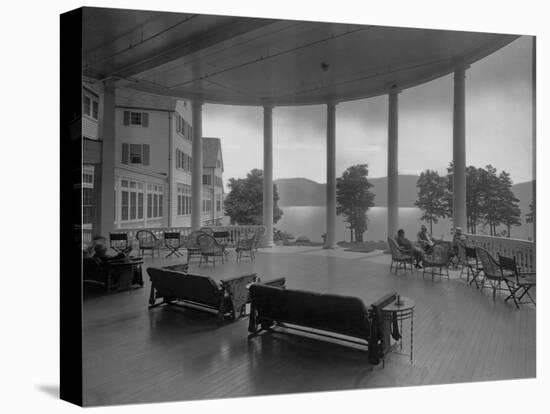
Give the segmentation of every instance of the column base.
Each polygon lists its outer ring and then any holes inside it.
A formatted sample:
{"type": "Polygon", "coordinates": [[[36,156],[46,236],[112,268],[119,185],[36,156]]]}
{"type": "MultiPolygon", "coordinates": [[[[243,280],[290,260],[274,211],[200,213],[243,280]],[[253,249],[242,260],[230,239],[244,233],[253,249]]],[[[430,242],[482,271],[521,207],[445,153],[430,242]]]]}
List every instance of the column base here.
{"type": "Polygon", "coordinates": [[[339,246],[336,244],[325,244],[324,246],[323,244],[323,249],[335,249],[339,246]]]}
{"type": "Polygon", "coordinates": [[[265,242],[262,246],[262,248],[271,248],[275,246],[273,245],[275,245],[273,241],[267,241],[269,242],[265,242]]]}

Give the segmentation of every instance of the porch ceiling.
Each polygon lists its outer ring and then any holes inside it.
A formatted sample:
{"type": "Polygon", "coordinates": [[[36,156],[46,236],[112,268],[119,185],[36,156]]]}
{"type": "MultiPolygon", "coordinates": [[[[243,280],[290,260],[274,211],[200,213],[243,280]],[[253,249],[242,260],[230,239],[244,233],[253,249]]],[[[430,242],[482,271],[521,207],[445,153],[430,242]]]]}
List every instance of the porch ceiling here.
{"type": "Polygon", "coordinates": [[[300,105],[359,99],[384,94],[393,84],[402,89],[417,85],[452,72],[457,65],[468,65],[488,55],[516,39],[514,35],[400,28],[364,25],[341,24],[174,13],[93,8],[85,8],[83,27],[84,50],[83,55],[83,70],[85,75],[94,79],[117,78],[119,86],[150,93],[214,103],[246,105],[300,105]]]}

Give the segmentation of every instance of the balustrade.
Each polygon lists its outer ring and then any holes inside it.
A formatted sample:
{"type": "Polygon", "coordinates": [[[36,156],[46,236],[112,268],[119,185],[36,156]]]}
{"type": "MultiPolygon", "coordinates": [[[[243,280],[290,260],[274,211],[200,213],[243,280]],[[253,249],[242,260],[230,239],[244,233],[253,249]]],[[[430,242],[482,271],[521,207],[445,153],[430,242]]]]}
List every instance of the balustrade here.
{"type": "Polygon", "coordinates": [[[515,239],[481,235],[468,234],[467,237],[475,246],[483,248],[489,252],[493,257],[498,258],[497,253],[509,257],[515,257],[518,264],[523,271],[533,272],[536,271],[535,254],[535,243],[531,241],[515,239]]]}

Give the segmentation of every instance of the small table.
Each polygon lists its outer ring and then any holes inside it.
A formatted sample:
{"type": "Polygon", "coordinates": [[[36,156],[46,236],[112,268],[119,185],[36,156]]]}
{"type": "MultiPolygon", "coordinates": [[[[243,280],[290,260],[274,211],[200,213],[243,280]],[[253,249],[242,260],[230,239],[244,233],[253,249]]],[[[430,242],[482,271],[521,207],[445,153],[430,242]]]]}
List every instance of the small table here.
{"type": "Polygon", "coordinates": [[[142,288],[144,283],[143,281],[141,265],[143,264],[143,260],[139,258],[130,257],[123,259],[106,261],[105,265],[111,267],[106,271],[108,272],[107,279],[107,291],[110,291],[112,287],[112,277],[115,276],[118,282],[117,287],[117,291],[128,290],[133,284],[139,284],[142,288]]]}
{"type": "MultiPolygon", "coordinates": [[[[394,322],[399,323],[401,337],[399,338],[400,351],[404,350],[402,341],[403,335],[403,320],[410,320],[410,354],[399,352],[396,353],[410,356],[411,365],[413,362],[413,327],[414,329],[413,321],[415,302],[409,298],[401,296],[399,303],[395,300],[381,309],[383,320],[390,323],[394,322]]],[[[383,367],[384,365],[384,358],[383,360],[383,367]]]]}

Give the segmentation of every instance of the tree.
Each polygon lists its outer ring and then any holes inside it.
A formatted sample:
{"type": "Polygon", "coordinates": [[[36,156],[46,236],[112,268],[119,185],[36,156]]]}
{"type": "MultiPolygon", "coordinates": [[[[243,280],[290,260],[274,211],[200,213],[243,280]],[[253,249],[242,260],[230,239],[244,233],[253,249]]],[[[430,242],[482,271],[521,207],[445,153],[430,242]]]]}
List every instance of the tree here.
{"type": "Polygon", "coordinates": [[[530,201],[532,202],[529,205],[529,211],[526,215],[526,223],[533,223],[535,222],[536,210],[534,201],[530,201]]]}
{"type": "Polygon", "coordinates": [[[374,194],[369,190],[374,186],[367,180],[368,170],[368,164],[359,164],[348,168],[337,180],[336,187],[337,215],[344,215],[346,223],[349,223],[352,233],[355,237],[355,241],[359,242],[363,242],[363,234],[367,229],[367,210],[374,205],[374,194]]]}
{"type": "Polygon", "coordinates": [[[418,198],[414,204],[424,212],[420,219],[427,222],[430,227],[430,233],[433,233],[433,223],[437,223],[439,218],[443,218],[447,216],[447,205],[448,203],[445,196],[447,183],[445,177],[440,177],[437,171],[427,170],[421,174],[417,182],[418,192],[418,198]]]}
{"type": "MultiPolygon", "coordinates": [[[[230,178],[228,186],[231,189],[224,202],[225,208],[225,214],[229,216],[232,224],[247,225],[259,225],[263,224],[263,171],[258,169],[252,169],[244,179],[240,179],[230,178]]],[[[276,185],[273,183],[273,224],[277,223],[283,215],[283,211],[278,206],[279,197],[276,185]]]]}
{"type": "Polygon", "coordinates": [[[502,171],[499,176],[500,185],[499,196],[499,206],[498,213],[499,221],[506,226],[507,233],[507,237],[510,238],[510,234],[511,226],[517,226],[521,225],[521,211],[518,205],[519,201],[511,190],[512,184],[509,173],[502,171]]]}

